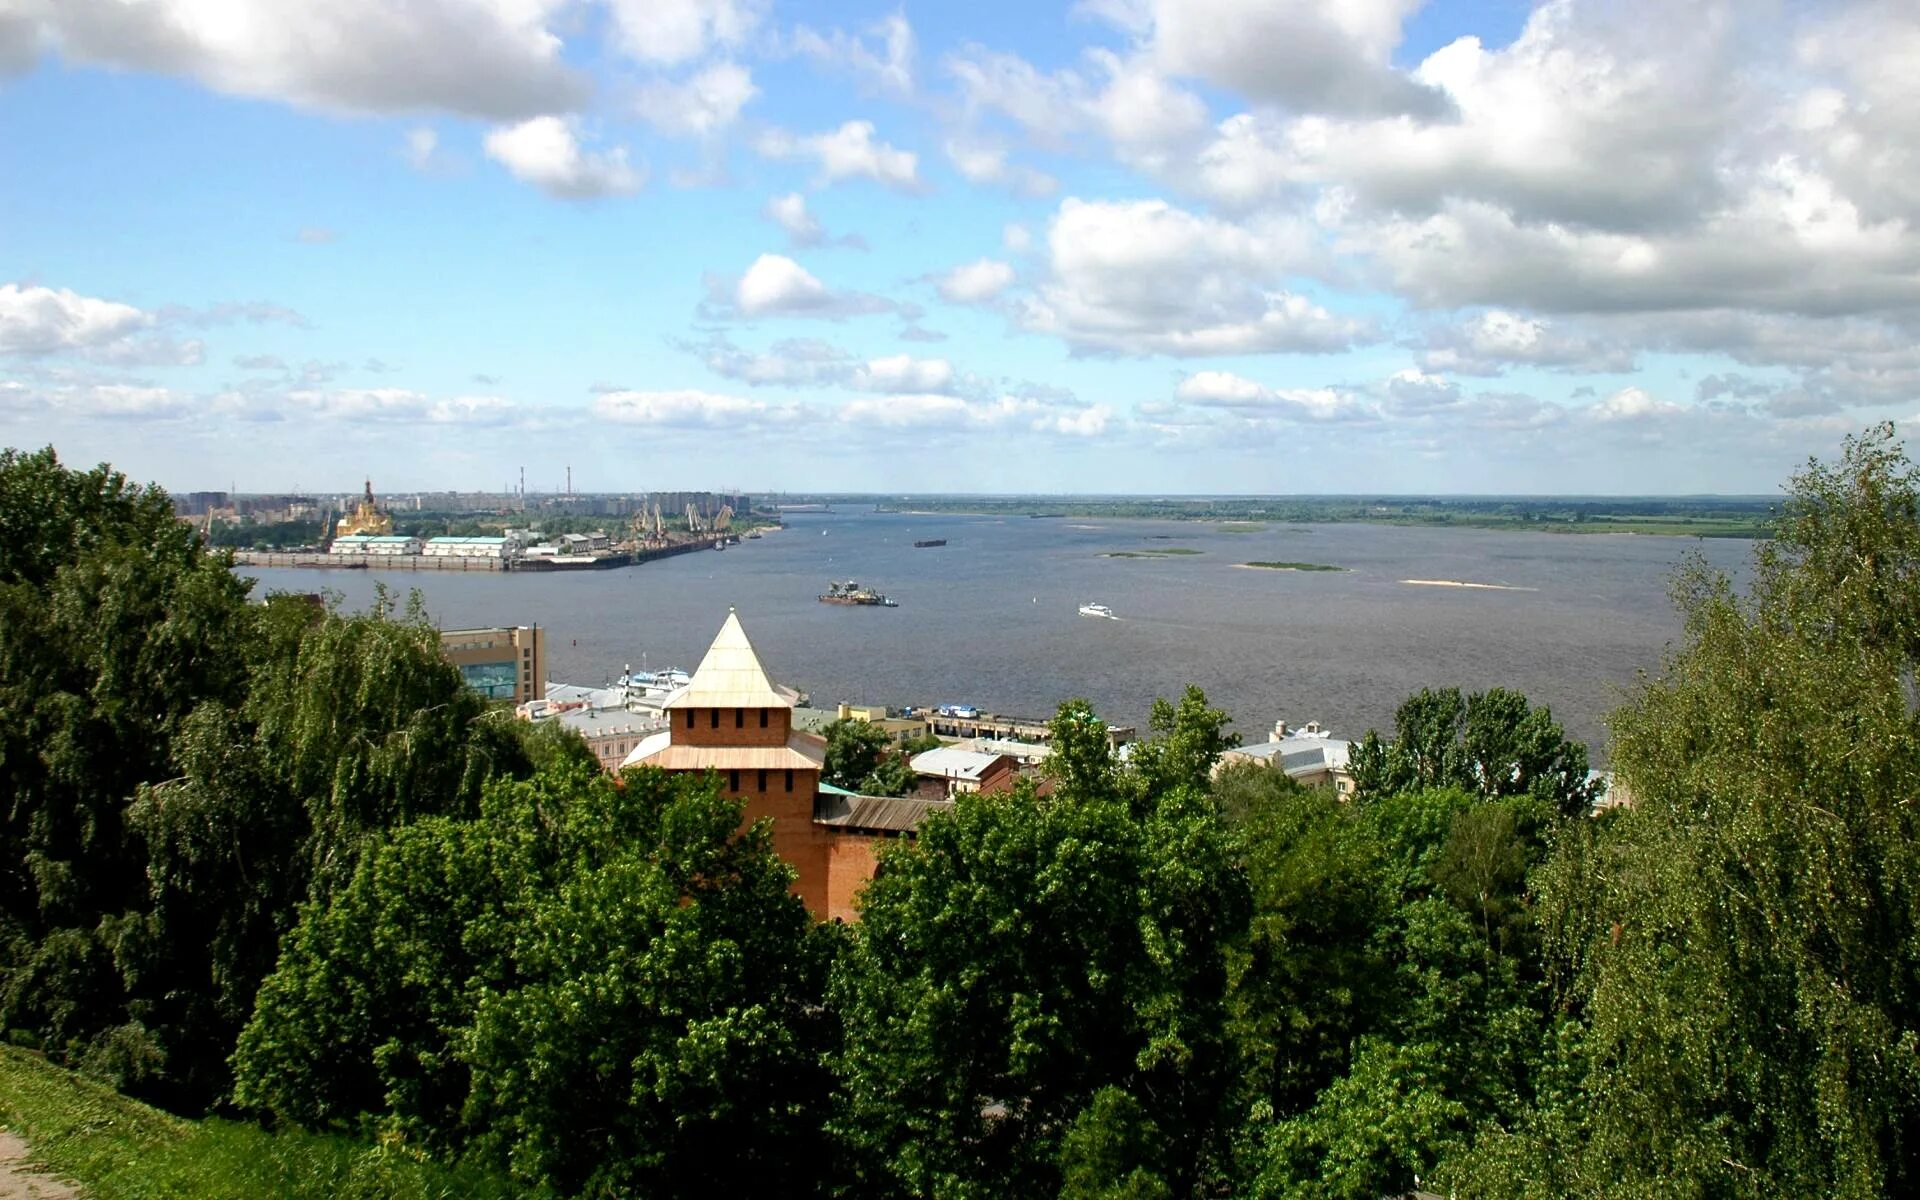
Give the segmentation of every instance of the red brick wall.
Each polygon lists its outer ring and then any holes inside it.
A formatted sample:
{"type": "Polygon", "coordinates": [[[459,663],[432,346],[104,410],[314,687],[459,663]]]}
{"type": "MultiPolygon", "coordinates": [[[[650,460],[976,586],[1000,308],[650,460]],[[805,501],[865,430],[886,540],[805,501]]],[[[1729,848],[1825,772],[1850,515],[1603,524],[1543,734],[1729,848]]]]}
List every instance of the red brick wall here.
{"type": "Polygon", "coordinates": [[[776,708],[670,709],[672,743],[678,745],[733,747],[760,747],[785,745],[791,733],[791,710],[781,707],[776,708]],[[761,727],[760,716],[763,711],[767,717],[766,728],[761,727]],[[687,725],[689,714],[693,719],[692,726],[687,725]]]}
{"type": "Polygon", "coordinates": [[[784,770],[767,770],[767,787],[762,791],[757,770],[740,770],[737,791],[727,771],[718,772],[723,793],[744,799],[743,827],[767,817],[773,822],[773,850],[797,870],[793,889],[817,920],[857,920],[854,898],[873,876],[881,837],[813,823],[814,803],[819,781],[818,770],[795,770],[793,792],[785,791],[784,770]]]}

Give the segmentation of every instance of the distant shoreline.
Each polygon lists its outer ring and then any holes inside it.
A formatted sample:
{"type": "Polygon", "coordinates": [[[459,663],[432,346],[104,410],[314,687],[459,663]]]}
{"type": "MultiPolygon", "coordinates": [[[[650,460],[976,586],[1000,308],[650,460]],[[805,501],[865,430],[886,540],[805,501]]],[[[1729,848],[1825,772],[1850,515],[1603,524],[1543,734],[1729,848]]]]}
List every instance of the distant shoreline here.
{"type": "Polygon", "coordinates": [[[874,512],[917,517],[950,516],[1170,521],[1209,526],[1216,533],[1282,532],[1280,528],[1305,524],[1355,524],[1594,535],[1603,534],[1749,539],[1771,538],[1772,504],[1754,499],[1684,499],[1564,500],[1547,498],[1450,500],[1440,498],[1363,500],[1332,499],[1184,502],[1164,500],[1051,502],[1044,499],[921,501],[935,506],[895,509],[875,504],[874,512]]]}

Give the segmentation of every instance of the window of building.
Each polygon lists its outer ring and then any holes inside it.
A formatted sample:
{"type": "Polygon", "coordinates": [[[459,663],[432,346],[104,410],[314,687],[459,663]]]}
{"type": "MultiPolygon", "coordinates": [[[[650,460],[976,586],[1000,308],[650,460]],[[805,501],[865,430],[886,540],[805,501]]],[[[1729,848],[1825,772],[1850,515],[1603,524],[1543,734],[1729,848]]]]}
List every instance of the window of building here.
{"type": "Polygon", "coordinates": [[[739,771],[736,769],[729,771],[729,781],[728,790],[736,794],[740,791],[739,778],[739,771]]]}
{"type": "Polygon", "coordinates": [[[688,709],[685,714],[685,728],[690,729],[694,728],[695,718],[694,710],[688,709]]]}
{"type": "Polygon", "coordinates": [[[794,772],[791,768],[785,770],[785,779],[784,784],[786,792],[791,793],[794,789],[794,772]]]}
{"type": "Polygon", "coordinates": [[[744,709],[735,708],[735,729],[744,728],[744,709]]]}
{"type": "Polygon", "coordinates": [[[757,791],[764,793],[767,791],[767,772],[764,768],[757,771],[757,791]]]}
{"type": "Polygon", "coordinates": [[[718,729],[719,725],[719,709],[709,710],[710,714],[710,728],[714,729],[718,729]]]}
{"type": "Polygon", "coordinates": [[[764,729],[768,727],[769,721],[769,710],[762,708],[759,712],[759,722],[760,728],[764,729]]]}

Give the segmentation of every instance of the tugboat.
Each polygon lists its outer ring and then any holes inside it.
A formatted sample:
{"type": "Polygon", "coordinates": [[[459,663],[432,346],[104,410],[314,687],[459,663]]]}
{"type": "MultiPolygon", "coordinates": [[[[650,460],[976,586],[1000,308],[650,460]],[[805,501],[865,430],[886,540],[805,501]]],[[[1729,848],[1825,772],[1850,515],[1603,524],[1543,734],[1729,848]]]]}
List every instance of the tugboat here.
{"type": "Polygon", "coordinates": [[[897,607],[897,602],[884,594],[863,587],[856,581],[849,580],[843,583],[830,581],[827,592],[817,598],[822,603],[863,606],[897,607]]]}
{"type": "Polygon", "coordinates": [[[1111,609],[1106,605],[1094,603],[1080,605],[1078,610],[1080,615],[1092,617],[1117,620],[1118,619],[1111,609]]]}

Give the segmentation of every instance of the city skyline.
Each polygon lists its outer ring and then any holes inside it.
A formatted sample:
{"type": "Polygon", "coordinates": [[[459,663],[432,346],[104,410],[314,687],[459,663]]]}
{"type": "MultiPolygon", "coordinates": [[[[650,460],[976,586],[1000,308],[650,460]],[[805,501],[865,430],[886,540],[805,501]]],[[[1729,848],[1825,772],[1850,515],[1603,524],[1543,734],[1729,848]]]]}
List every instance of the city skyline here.
{"type": "Polygon", "coordinates": [[[487,489],[569,464],[579,494],[739,486],[751,493],[1214,495],[1772,494],[1791,469],[1874,420],[1913,418],[1920,370],[1920,110],[1905,67],[1920,50],[1920,13],[1896,4],[1654,4],[1101,0],[1055,5],[776,4],[745,0],[317,0],[269,20],[208,0],[18,0],[0,10],[0,211],[0,446],[54,445],[70,464],[102,460],[177,490],[349,492],[368,476],[408,491],[487,489]]]}

